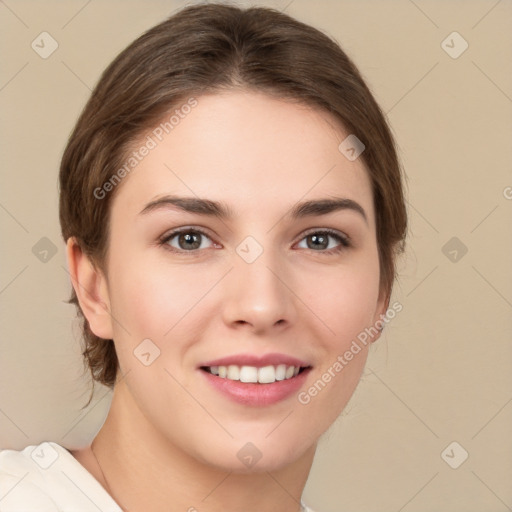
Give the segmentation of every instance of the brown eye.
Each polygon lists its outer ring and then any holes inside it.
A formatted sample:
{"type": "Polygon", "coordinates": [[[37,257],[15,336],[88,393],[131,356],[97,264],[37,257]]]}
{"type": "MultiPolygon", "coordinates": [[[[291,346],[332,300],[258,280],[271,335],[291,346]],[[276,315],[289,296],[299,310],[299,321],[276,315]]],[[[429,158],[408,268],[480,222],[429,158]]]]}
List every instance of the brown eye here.
{"type": "Polygon", "coordinates": [[[314,251],[327,253],[338,252],[350,246],[348,238],[335,231],[327,230],[317,231],[308,233],[301,241],[306,241],[306,247],[302,246],[302,248],[310,249],[314,251]],[[337,241],[332,244],[331,240],[337,241]]]}
{"type": "Polygon", "coordinates": [[[209,245],[206,245],[202,242],[206,239],[211,241],[209,237],[202,231],[195,229],[186,229],[182,230],[177,230],[172,232],[161,241],[162,245],[166,244],[172,248],[172,250],[188,252],[209,247],[209,245]]]}

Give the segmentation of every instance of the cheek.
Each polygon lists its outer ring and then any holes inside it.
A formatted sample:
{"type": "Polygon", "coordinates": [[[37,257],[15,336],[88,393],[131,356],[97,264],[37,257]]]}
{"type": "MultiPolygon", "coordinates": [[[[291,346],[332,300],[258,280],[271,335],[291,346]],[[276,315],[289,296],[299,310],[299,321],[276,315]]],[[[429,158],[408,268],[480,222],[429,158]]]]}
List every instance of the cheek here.
{"type": "Polygon", "coordinates": [[[332,268],[323,271],[323,275],[318,274],[314,275],[310,274],[302,284],[302,289],[307,291],[305,302],[324,325],[325,339],[330,346],[332,350],[343,350],[359,333],[372,324],[377,304],[379,292],[379,269],[378,258],[375,253],[375,257],[367,256],[356,264],[341,267],[334,272],[332,268]]]}
{"type": "MultiPolygon", "coordinates": [[[[183,301],[187,299],[183,296],[184,288],[178,271],[171,279],[170,271],[141,258],[132,257],[128,263],[120,258],[112,258],[112,268],[109,281],[112,313],[115,318],[125,323],[128,331],[134,331],[137,335],[161,337],[167,330],[171,328],[175,317],[183,307],[183,301]]],[[[118,326],[117,331],[122,334],[118,326]]]]}
{"type": "Polygon", "coordinates": [[[124,262],[119,259],[110,276],[110,291],[115,343],[121,345],[120,351],[132,350],[146,338],[151,339],[162,351],[162,355],[172,352],[172,360],[176,360],[177,353],[185,350],[188,344],[200,334],[207,301],[201,300],[221,277],[225,270],[220,268],[216,269],[183,264],[170,264],[164,260],[140,257],[131,259],[129,263],[124,262]]]}
{"type": "Polygon", "coordinates": [[[378,296],[378,269],[367,266],[364,271],[356,271],[353,267],[340,273],[325,286],[316,288],[315,312],[325,326],[321,329],[322,335],[318,339],[322,357],[313,377],[297,397],[298,406],[311,420],[311,427],[316,435],[320,435],[339,415],[345,407],[357,387],[366,363],[370,342],[364,331],[372,324],[378,296]]]}
{"type": "Polygon", "coordinates": [[[335,420],[344,408],[357,387],[365,365],[370,344],[369,339],[364,337],[364,331],[372,325],[379,293],[379,270],[378,255],[375,249],[374,254],[369,253],[356,264],[348,266],[337,273],[331,273],[329,281],[323,287],[318,286],[316,290],[318,314],[334,333],[323,329],[326,334],[323,338],[325,356],[314,379],[298,398],[300,407],[305,407],[311,416],[324,418],[319,427],[328,425],[335,420]]]}

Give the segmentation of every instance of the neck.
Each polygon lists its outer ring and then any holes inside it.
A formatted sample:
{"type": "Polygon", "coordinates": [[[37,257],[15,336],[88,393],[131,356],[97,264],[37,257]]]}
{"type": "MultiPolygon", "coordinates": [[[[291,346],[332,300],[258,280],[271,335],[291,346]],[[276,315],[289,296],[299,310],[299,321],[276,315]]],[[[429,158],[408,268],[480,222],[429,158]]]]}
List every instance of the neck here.
{"type": "Polygon", "coordinates": [[[108,490],[112,497],[122,508],[131,512],[150,510],[157,512],[168,512],[169,508],[191,512],[228,512],[242,510],[249,512],[259,512],[263,510],[279,510],[283,512],[297,512],[301,511],[300,500],[312,463],[316,448],[315,444],[293,463],[277,470],[241,473],[212,466],[193,457],[161,435],[147,420],[135,403],[125,386],[118,384],[115,388],[112,402],[107,419],[94,440],[94,453],[106,481],[108,490]]]}

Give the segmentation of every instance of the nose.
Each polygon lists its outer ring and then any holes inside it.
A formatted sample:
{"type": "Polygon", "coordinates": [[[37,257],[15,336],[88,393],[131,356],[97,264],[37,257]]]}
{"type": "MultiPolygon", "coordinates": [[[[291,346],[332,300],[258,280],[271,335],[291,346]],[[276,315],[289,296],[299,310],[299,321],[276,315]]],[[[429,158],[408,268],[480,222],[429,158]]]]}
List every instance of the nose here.
{"type": "Polygon", "coordinates": [[[223,318],[225,323],[232,328],[245,328],[256,334],[260,334],[277,329],[284,329],[295,322],[296,316],[295,296],[289,282],[291,278],[287,274],[285,266],[271,250],[265,250],[252,264],[235,254],[233,260],[233,269],[229,272],[225,284],[225,291],[223,305],[223,318]]]}

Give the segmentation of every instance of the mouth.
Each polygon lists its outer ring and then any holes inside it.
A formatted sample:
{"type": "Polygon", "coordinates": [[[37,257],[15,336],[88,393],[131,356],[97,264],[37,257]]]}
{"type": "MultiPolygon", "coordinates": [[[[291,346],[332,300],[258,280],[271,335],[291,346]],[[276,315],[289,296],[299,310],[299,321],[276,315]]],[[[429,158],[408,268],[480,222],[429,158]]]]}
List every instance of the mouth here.
{"type": "Polygon", "coordinates": [[[268,354],[260,357],[249,354],[239,354],[211,361],[205,362],[198,367],[199,372],[203,375],[207,384],[227,398],[233,401],[246,406],[268,406],[290,398],[304,386],[308,375],[314,367],[302,360],[283,354],[268,354]]]}
{"type": "Polygon", "coordinates": [[[310,366],[297,366],[281,364],[279,365],[268,365],[263,367],[231,365],[226,366],[222,365],[206,366],[201,366],[200,369],[206,372],[223,379],[245,383],[271,384],[276,382],[290,380],[312,367],[310,366]]]}

